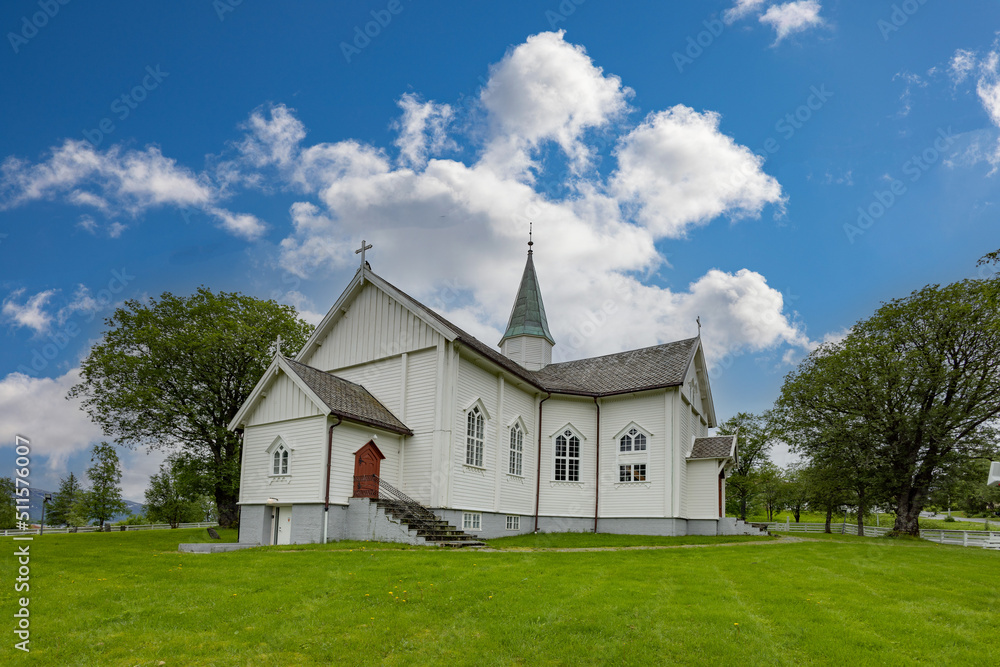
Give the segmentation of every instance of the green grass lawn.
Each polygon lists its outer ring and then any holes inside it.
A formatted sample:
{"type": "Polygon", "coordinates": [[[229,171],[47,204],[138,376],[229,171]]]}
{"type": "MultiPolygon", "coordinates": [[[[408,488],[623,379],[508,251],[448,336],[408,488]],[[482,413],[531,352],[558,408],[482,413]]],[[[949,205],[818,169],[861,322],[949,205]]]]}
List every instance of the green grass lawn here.
{"type": "Polygon", "coordinates": [[[486,541],[489,547],[499,549],[603,548],[653,546],[673,546],[727,544],[755,541],[771,541],[777,538],[764,536],[735,536],[727,537],[705,536],[662,537],[656,536],[579,533],[538,533],[499,538],[486,541]]]}
{"type": "MultiPolygon", "coordinates": [[[[985,530],[983,523],[957,520],[953,522],[920,518],[919,523],[920,527],[926,529],[967,530],[985,530]]],[[[865,524],[871,526],[880,525],[884,527],[892,527],[895,515],[881,514],[877,520],[874,514],[865,518],[865,524]]],[[[825,523],[825,513],[803,512],[800,516],[800,523],[825,523]]],[[[785,523],[787,518],[791,523],[795,523],[795,518],[789,512],[783,512],[775,515],[775,522],[785,523]]],[[[836,531],[843,523],[844,519],[843,514],[833,516],[831,528],[836,531]]],[[[756,516],[747,518],[747,522],[767,522],[766,516],[756,516]]],[[[1000,531],[1000,520],[994,521],[990,521],[991,530],[1000,531]]],[[[856,525],[857,521],[856,516],[848,516],[847,523],[856,525]]]]}
{"type": "MultiPolygon", "coordinates": [[[[218,554],[179,554],[177,543],[208,540],[203,529],[45,536],[31,541],[31,654],[13,650],[15,543],[4,537],[2,567],[5,584],[0,600],[8,626],[0,663],[55,665],[165,665],[426,664],[478,665],[535,664],[730,664],[827,665],[998,664],[1000,553],[914,541],[836,536],[701,548],[576,552],[537,551],[379,550],[371,542],[295,551],[260,549],[218,554]]],[[[663,544],[662,538],[591,537],[587,545],[663,544]]],[[[578,535],[554,539],[579,545],[578,535]]]]}

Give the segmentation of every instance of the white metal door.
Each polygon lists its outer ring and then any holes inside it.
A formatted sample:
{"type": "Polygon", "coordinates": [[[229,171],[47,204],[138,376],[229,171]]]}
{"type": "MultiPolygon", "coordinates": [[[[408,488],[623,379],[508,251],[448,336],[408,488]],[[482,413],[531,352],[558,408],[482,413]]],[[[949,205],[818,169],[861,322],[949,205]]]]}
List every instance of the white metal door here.
{"type": "Polygon", "coordinates": [[[276,539],[275,543],[279,545],[286,545],[290,544],[290,539],[292,515],[292,506],[280,507],[275,508],[276,532],[276,539]]]}

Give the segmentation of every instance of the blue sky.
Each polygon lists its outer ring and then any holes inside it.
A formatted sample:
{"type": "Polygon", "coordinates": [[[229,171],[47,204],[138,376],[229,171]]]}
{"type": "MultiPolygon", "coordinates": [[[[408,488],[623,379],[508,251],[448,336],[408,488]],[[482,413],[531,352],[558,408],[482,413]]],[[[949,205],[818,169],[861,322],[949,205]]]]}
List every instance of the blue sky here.
{"type": "MultiPolygon", "coordinates": [[[[5,100],[0,127],[0,443],[6,461],[16,432],[33,439],[35,486],[51,488],[69,471],[84,471],[88,446],[101,436],[65,395],[90,344],[101,335],[103,320],[121,300],[208,287],[280,299],[315,321],[331,305],[356,268],[353,249],[367,238],[373,269],[492,344],[500,337],[523,265],[528,219],[535,224],[536,264],[559,360],[605,353],[691,336],[701,316],[719,416],[768,408],[793,364],[823,340],[834,339],[885,301],[926,285],[981,275],[975,260],[1000,246],[997,212],[1000,121],[999,6],[994,2],[867,2],[750,0],[689,3],[477,3],[445,9],[415,2],[295,3],[210,2],[100,6],[8,1],[0,10],[0,92],[5,100]]],[[[124,452],[126,494],[137,500],[161,456],[124,452]]]]}

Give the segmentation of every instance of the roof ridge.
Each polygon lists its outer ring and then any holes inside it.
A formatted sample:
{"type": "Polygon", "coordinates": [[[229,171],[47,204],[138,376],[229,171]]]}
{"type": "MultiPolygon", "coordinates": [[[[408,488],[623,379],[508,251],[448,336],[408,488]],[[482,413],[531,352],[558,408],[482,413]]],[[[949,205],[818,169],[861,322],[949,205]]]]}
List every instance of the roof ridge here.
{"type": "Polygon", "coordinates": [[[628,350],[619,351],[619,352],[596,356],[553,363],[546,366],[545,368],[566,364],[590,361],[631,353],[641,352],[661,347],[694,341],[700,337],[695,337],[674,341],[628,350]]]}

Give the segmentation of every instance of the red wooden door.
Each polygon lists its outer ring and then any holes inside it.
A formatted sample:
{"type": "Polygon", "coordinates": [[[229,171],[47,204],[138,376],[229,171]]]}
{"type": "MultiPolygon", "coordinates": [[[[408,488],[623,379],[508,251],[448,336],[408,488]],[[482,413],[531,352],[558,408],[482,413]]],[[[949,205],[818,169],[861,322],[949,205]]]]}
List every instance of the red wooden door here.
{"type": "Polygon", "coordinates": [[[373,441],[369,442],[355,453],[354,492],[353,496],[360,498],[378,498],[378,477],[380,470],[380,461],[385,458],[373,441]]]}

